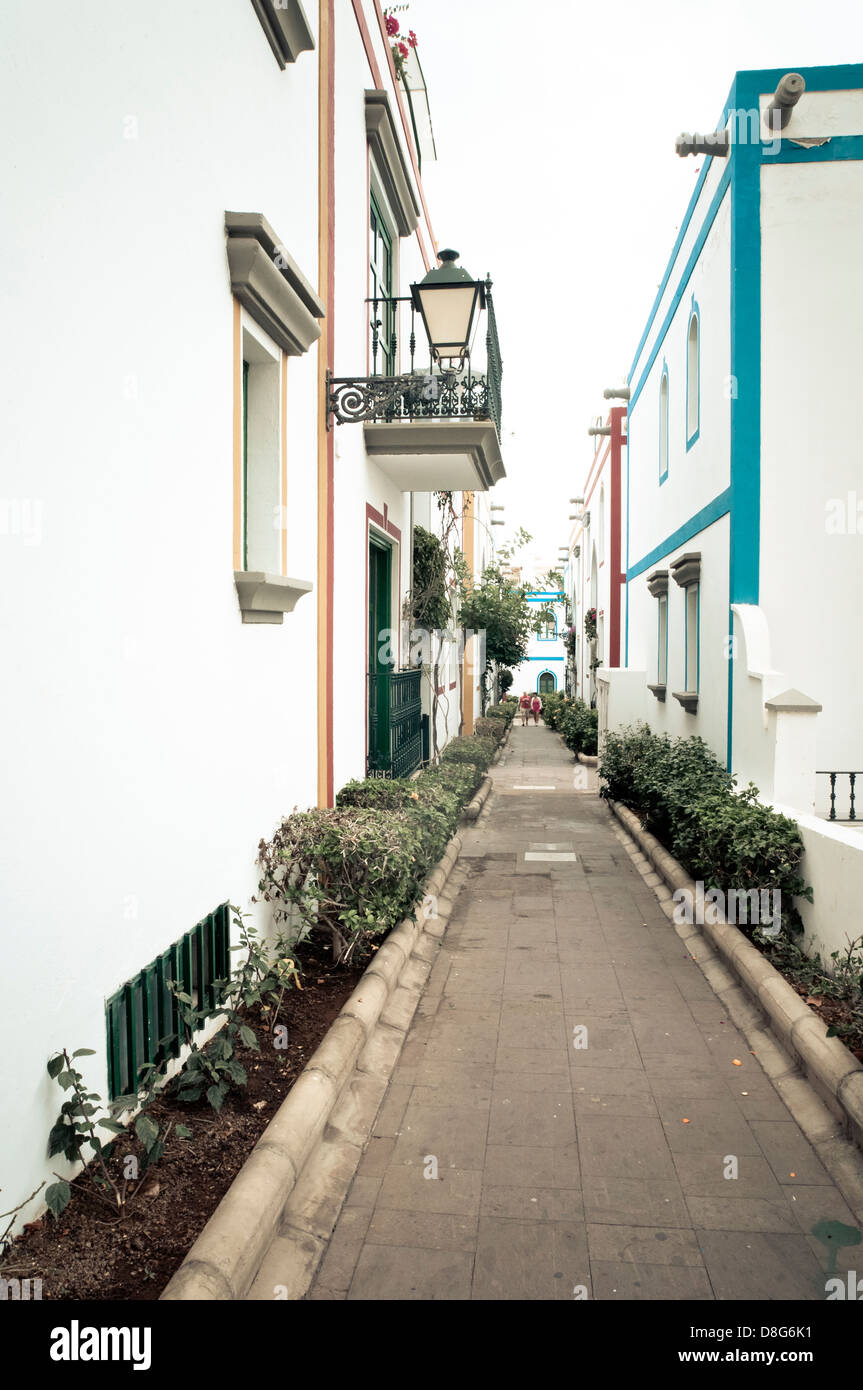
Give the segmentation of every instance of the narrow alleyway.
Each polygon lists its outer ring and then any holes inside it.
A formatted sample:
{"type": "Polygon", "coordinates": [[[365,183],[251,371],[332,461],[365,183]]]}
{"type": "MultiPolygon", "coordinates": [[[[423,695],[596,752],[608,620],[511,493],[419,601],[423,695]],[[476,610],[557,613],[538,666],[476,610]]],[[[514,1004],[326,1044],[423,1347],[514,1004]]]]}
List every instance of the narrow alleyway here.
{"type": "Polygon", "coordinates": [[[827,1256],[811,1229],[824,1220],[856,1225],[851,1212],[626,853],[610,813],[594,792],[575,785],[579,770],[557,736],[543,727],[516,728],[495,777],[495,792],[478,826],[464,833],[461,887],[446,936],[360,1166],[309,1297],[317,1299],[824,1299],[827,1256]]]}

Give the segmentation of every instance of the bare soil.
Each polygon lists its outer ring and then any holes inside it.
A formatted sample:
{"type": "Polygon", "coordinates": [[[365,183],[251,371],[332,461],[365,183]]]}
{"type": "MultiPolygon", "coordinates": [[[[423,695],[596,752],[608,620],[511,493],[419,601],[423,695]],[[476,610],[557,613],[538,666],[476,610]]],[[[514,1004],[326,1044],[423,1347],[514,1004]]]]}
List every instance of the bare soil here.
{"type": "MultiPolygon", "coordinates": [[[[329,958],[329,947],[308,942],[301,949],[302,987],[285,995],[279,1021],[288,1026],[288,1046],[281,1051],[274,1048],[269,1021],[254,1013],[244,1019],[256,1032],[261,1050],[245,1049],[238,1057],[249,1074],[248,1086],[231,1091],[217,1115],[205,1099],[193,1104],[180,1102],[170,1085],[148,1112],[161,1125],[170,1120],[193,1131],[189,1139],[170,1133],[160,1162],[149,1170],[122,1215],[118,1215],[87,1172],[74,1180],[72,1200],[58,1220],[49,1214],[28,1225],[0,1259],[0,1277],[41,1278],[43,1300],[157,1300],[361,977],[365,964],[351,969],[334,969],[329,958]]],[[[132,1129],[119,1136],[109,1163],[113,1176],[121,1175],[124,1157],[143,1153],[132,1129]]]]}

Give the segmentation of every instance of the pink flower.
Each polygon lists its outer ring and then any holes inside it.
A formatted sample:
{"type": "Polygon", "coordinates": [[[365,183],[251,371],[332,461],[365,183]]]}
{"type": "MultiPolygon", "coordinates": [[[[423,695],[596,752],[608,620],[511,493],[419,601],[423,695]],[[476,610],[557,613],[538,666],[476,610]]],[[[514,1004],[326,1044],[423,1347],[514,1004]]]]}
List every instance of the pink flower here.
{"type": "Polygon", "coordinates": [[[408,42],[411,48],[415,48],[417,45],[417,38],[414,31],[410,29],[408,37],[408,42]]]}
{"type": "Polygon", "coordinates": [[[397,46],[401,56],[406,59],[409,55],[409,49],[405,43],[399,42],[397,46]]]}
{"type": "Polygon", "coordinates": [[[398,20],[392,15],[386,15],[386,24],[387,34],[391,37],[398,34],[400,26],[398,20]]]}

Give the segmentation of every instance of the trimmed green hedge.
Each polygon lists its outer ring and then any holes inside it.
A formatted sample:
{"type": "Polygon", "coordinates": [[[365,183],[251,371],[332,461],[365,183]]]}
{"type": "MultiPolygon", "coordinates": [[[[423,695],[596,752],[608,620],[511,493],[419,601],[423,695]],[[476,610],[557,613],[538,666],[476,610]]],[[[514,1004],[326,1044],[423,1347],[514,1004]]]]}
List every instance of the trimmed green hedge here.
{"type": "Polygon", "coordinates": [[[571,698],[559,692],[554,692],[543,697],[543,720],[551,728],[560,733],[567,747],[575,754],[597,755],[597,713],[583,701],[571,698]]]}
{"type": "Polygon", "coordinates": [[[455,739],[446,745],[441,755],[441,761],[444,765],[454,763],[472,765],[475,770],[474,788],[479,786],[492,761],[496,749],[495,740],[474,735],[455,739]]]}
{"type": "Polygon", "coordinates": [[[507,726],[512,723],[518,708],[518,701],[514,698],[507,698],[496,705],[489,706],[486,710],[484,717],[503,720],[507,726]]]}
{"type": "Polygon", "coordinates": [[[703,740],[697,737],[672,739],[653,734],[645,724],[607,735],[600,769],[601,795],[636,810],[644,826],[668,848],[695,881],[722,891],[780,890],[784,925],[796,932],[803,926],[792,897],[801,897],[812,902],[812,891],[798,871],[804,848],[797,823],[759,802],[757,789],[751,784],[742,792],[703,740]]]}
{"type": "Polygon", "coordinates": [[[336,961],[348,962],[371,952],[373,939],[387,933],[411,911],[421,894],[424,879],[443,854],[465,808],[485,775],[498,743],[494,737],[476,736],[452,740],[445,748],[440,763],[412,779],[367,779],[350,781],[338,792],[336,808],[294,813],[284,819],[270,842],[260,842],[259,861],[264,873],[258,887],[263,900],[275,903],[276,920],[289,920],[293,932],[327,931],[336,961]]]}
{"type": "Polygon", "coordinates": [[[506,733],[509,724],[504,720],[499,718],[480,718],[475,721],[475,734],[484,738],[491,738],[496,745],[500,744],[506,733]]]}

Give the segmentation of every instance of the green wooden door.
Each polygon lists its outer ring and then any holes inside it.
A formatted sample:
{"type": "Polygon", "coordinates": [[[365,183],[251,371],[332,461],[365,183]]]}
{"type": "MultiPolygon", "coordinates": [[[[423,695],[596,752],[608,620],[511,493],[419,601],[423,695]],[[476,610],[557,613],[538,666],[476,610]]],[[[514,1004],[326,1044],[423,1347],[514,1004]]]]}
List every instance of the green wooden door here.
{"type": "Polygon", "coordinates": [[[389,691],[392,666],[386,659],[390,652],[392,549],[375,538],[369,538],[369,616],[367,669],[368,677],[369,733],[369,770],[390,771],[390,742],[389,691]]]}

